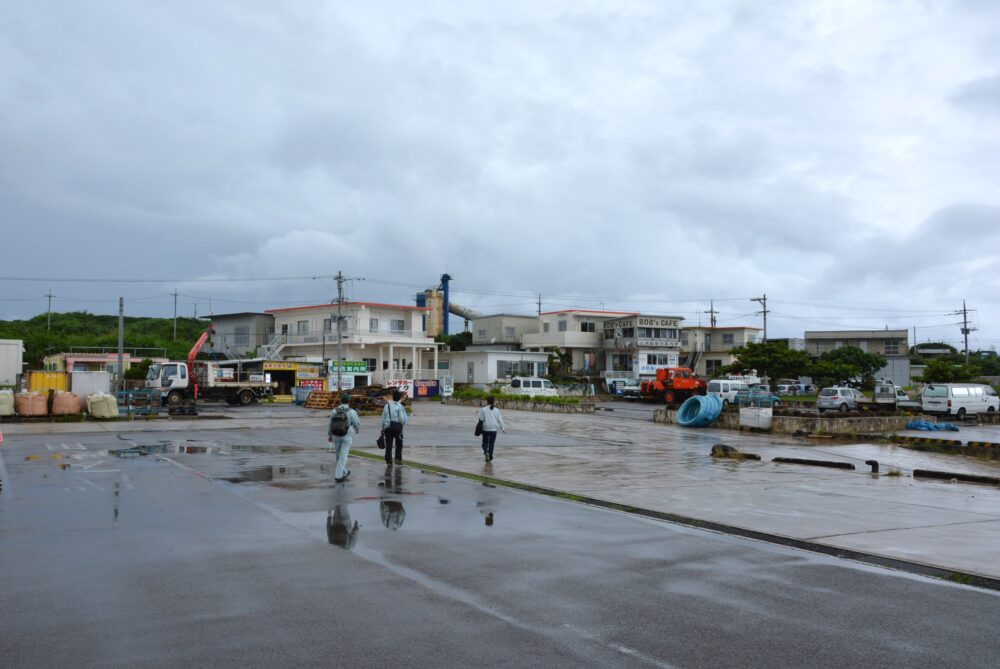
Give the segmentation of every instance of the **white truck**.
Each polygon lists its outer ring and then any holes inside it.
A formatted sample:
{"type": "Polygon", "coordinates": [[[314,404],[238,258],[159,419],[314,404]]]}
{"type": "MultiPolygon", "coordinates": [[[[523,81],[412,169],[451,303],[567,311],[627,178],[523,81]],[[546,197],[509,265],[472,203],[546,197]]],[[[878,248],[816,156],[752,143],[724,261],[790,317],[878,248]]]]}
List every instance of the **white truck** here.
{"type": "Polygon", "coordinates": [[[198,353],[210,335],[215,333],[214,327],[210,326],[199,338],[188,354],[186,362],[155,363],[151,365],[146,377],[146,387],[160,390],[163,399],[168,406],[175,407],[201,399],[222,399],[232,404],[249,405],[272,393],[277,384],[255,379],[248,375],[241,375],[234,369],[220,366],[212,362],[195,360],[198,353]]]}
{"type": "Polygon", "coordinates": [[[232,368],[219,366],[212,362],[196,360],[193,364],[194,372],[193,380],[188,365],[184,362],[170,362],[151,365],[146,378],[146,387],[159,389],[167,406],[175,406],[192,399],[215,399],[224,400],[232,404],[247,405],[254,403],[272,394],[277,384],[251,379],[251,375],[240,375],[232,368]]]}

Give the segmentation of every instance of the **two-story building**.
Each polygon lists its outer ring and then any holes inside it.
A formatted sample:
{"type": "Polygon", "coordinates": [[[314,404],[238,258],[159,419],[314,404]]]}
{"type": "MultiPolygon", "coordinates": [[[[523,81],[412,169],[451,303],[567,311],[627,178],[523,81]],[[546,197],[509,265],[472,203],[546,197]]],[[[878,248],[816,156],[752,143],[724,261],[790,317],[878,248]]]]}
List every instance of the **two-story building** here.
{"type": "Polygon", "coordinates": [[[250,312],[239,312],[226,314],[215,314],[210,318],[215,330],[215,334],[202,350],[206,353],[211,353],[228,358],[255,358],[260,347],[270,343],[275,331],[275,317],[272,313],[250,312]]]}
{"type": "Polygon", "coordinates": [[[681,348],[686,354],[683,360],[684,365],[689,367],[699,376],[714,377],[719,368],[732,364],[735,358],[730,351],[749,343],[759,342],[761,328],[742,326],[718,327],[702,326],[684,327],[681,333],[681,348]]]}
{"type": "Polygon", "coordinates": [[[854,346],[866,352],[883,355],[887,361],[887,365],[876,373],[876,377],[890,379],[895,383],[902,386],[912,385],[907,329],[885,330],[809,331],[804,332],[807,354],[814,358],[820,357],[823,353],[847,346],[854,346]]]}
{"type": "Polygon", "coordinates": [[[516,349],[521,347],[522,337],[537,332],[539,327],[539,319],[535,316],[530,316],[500,313],[476,318],[472,323],[472,345],[477,346],[492,346],[516,349]]]}
{"type": "MultiPolygon", "coordinates": [[[[346,362],[340,373],[349,368],[353,373],[366,369],[368,383],[383,384],[397,380],[438,379],[438,353],[440,345],[426,335],[426,318],[429,308],[423,307],[366,302],[344,302],[341,306],[340,335],[341,359],[346,362]]],[[[266,310],[275,318],[275,333],[271,341],[260,349],[262,356],[270,360],[322,362],[336,361],[338,338],[338,304],[331,304],[266,310]]],[[[331,363],[330,367],[335,373],[337,365],[331,363]]]]}
{"type": "Polygon", "coordinates": [[[521,339],[521,347],[527,351],[540,352],[566,351],[571,353],[572,358],[571,369],[577,373],[589,373],[598,372],[606,368],[606,361],[604,357],[604,325],[606,321],[627,316],[635,316],[633,312],[618,312],[591,310],[572,309],[541,313],[537,319],[537,326],[534,333],[525,333],[521,339]]]}
{"type": "Polygon", "coordinates": [[[664,315],[631,314],[623,317],[608,319],[603,322],[603,346],[606,366],[605,377],[609,380],[613,378],[649,378],[655,376],[657,368],[678,367],[681,347],[680,335],[684,317],[664,315]]]}

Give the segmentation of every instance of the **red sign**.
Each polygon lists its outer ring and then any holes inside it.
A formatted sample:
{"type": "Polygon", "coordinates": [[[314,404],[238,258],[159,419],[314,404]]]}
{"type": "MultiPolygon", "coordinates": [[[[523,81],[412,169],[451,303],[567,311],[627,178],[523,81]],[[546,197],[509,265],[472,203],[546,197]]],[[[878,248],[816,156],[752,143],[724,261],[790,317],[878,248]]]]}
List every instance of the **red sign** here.
{"type": "Polygon", "coordinates": [[[323,379],[299,379],[298,386],[303,387],[311,388],[314,390],[318,390],[322,391],[323,387],[323,379]]]}

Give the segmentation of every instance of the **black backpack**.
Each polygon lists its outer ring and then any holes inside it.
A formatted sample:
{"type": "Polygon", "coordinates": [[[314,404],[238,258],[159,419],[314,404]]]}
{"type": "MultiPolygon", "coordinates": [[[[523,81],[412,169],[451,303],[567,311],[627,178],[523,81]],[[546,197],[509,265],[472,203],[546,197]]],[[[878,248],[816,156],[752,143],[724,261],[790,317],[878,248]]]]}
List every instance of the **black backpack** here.
{"type": "Polygon", "coordinates": [[[332,435],[340,437],[347,435],[350,428],[349,409],[342,407],[338,407],[334,412],[330,420],[330,431],[332,435]]]}

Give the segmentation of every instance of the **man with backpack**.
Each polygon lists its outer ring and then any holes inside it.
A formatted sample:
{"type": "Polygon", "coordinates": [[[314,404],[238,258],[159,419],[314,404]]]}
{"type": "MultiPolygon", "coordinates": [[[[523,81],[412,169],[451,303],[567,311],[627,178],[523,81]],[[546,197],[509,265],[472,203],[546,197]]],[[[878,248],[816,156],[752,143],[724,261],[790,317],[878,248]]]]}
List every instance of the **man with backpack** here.
{"type": "Polygon", "coordinates": [[[386,403],[383,411],[381,425],[385,438],[385,460],[388,465],[393,465],[393,447],[395,443],[395,463],[402,463],[402,450],[403,446],[402,437],[403,428],[408,420],[407,412],[400,401],[401,393],[397,388],[392,391],[392,400],[386,403]]]}
{"type": "Polygon", "coordinates": [[[341,404],[333,410],[330,416],[328,427],[328,441],[334,444],[336,456],[335,482],[343,482],[351,472],[346,468],[348,455],[353,438],[350,431],[353,427],[355,433],[360,433],[360,420],[356,411],[350,408],[351,396],[347,393],[342,393],[341,404]]]}

